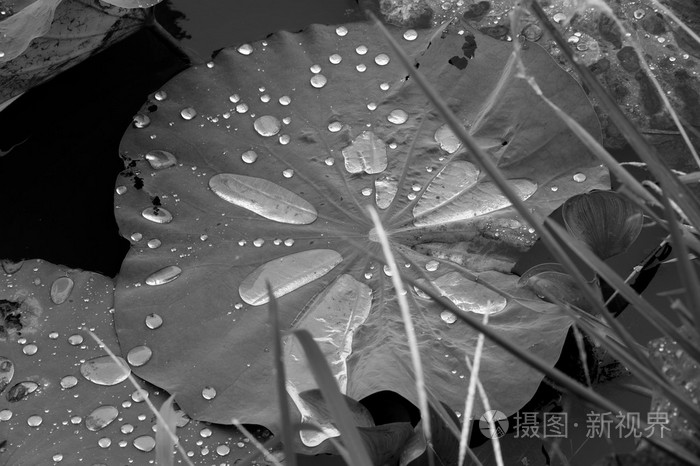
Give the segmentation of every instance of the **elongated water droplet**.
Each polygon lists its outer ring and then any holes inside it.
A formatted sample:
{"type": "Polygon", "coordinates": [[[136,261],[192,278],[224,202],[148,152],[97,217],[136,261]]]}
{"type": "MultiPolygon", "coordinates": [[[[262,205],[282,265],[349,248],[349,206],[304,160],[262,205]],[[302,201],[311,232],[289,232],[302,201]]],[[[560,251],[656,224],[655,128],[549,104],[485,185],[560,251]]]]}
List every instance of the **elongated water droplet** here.
{"type": "Polygon", "coordinates": [[[380,209],[384,209],[388,208],[395,197],[398,190],[398,180],[395,178],[387,176],[381,176],[375,180],[375,200],[377,205],[380,209]]]}
{"type": "Polygon", "coordinates": [[[83,343],[84,339],[82,335],[78,334],[74,334],[68,337],[68,343],[73,346],[77,346],[83,343]]]}
{"type": "Polygon", "coordinates": [[[471,312],[482,314],[488,313],[491,314],[502,311],[506,307],[507,303],[506,299],[499,294],[480,284],[469,280],[461,274],[457,272],[450,272],[431,282],[441,293],[441,294],[449,299],[461,310],[471,312]]]}
{"type": "Polygon", "coordinates": [[[281,124],[279,120],[275,117],[270,115],[265,115],[256,119],[254,123],[254,128],[258,134],[264,137],[270,137],[278,134],[281,128],[281,124]]]}
{"type": "Polygon", "coordinates": [[[388,64],[390,60],[389,56],[383,53],[378,55],[374,59],[376,64],[380,66],[384,66],[388,64]]]}
{"type": "Polygon", "coordinates": [[[127,360],[132,366],[139,367],[144,365],[151,359],[152,355],[152,350],[147,346],[143,345],[132,348],[127,355],[127,360]]]}
{"type": "Polygon", "coordinates": [[[370,174],[380,173],[385,170],[388,164],[386,146],[384,142],[380,139],[371,131],[365,131],[354,139],[350,145],[341,150],[345,161],[345,167],[348,172],[353,173],[358,173],[363,172],[370,174]]]}
{"type": "Polygon", "coordinates": [[[145,281],[146,285],[155,286],[162,285],[170,282],[178,278],[182,271],[182,269],[177,266],[172,265],[161,269],[147,277],[145,281]]]}
{"type": "Polygon", "coordinates": [[[43,418],[41,416],[37,415],[33,415],[29,417],[28,416],[27,423],[30,427],[36,427],[40,426],[43,422],[43,418]]]}
{"type": "Polygon", "coordinates": [[[451,154],[456,152],[461,146],[461,142],[459,139],[449,127],[446,123],[436,130],[434,137],[440,148],[451,154]]]}
{"type": "Polygon", "coordinates": [[[317,220],[317,211],[311,204],[299,196],[277,184],[261,178],[230,174],[219,174],[212,177],[209,182],[210,189],[223,200],[268,219],[287,224],[309,224],[317,220]]]}
{"type": "Polygon", "coordinates": [[[61,388],[68,389],[72,388],[77,385],[78,381],[78,379],[74,376],[64,376],[60,381],[61,388]]]}
{"type": "Polygon", "coordinates": [[[141,240],[143,236],[141,233],[138,232],[134,232],[130,237],[132,241],[137,242],[141,240]]]}
{"type": "Polygon", "coordinates": [[[185,107],[187,108],[183,108],[180,112],[181,117],[185,120],[191,120],[197,116],[197,111],[192,107],[185,107]]]}
{"type": "Polygon", "coordinates": [[[145,325],[150,329],[156,329],[160,327],[163,323],[163,320],[161,316],[157,314],[153,313],[148,315],[145,319],[145,325]]]}
{"type": "Polygon", "coordinates": [[[310,80],[311,85],[315,88],[323,88],[327,83],[327,79],[324,75],[320,74],[315,74],[310,80]]]}
{"type": "Polygon", "coordinates": [[[341,123],[337,121],[334,121],[330,123],[329,122],[328,129],[331,132],[337,132],[341,130],[342,128],[342,123],[341,123]]]}
{"type": "Polygon", "coordinates": [[[587,178],[585,174],[581,173],[575,173],[577,174],[573,175],[573,180],[580,183],[580,182],[584,182],[587,178]]]}
{"type": "Polygon", "coordinates": [[[455,323],[457,318],[455,314],[449,311],[442,311],[440,315],[441,319],[445,322],[449,324],[455,323]]]}
{"type": "Polygon", "coordinates": [[[408,114],[403,110],[399,109],[395,109],[390,112],[387,118],[388,121],[392,123],[397,125],[405,123],[408,119],[408,114]]]}
{"type": "Polygon", "coordinates": [[[73,280],[68,277],[60,277],[54,281],[51,287],[50,293],[50,297],[54,304],[60,305],[65,302],[68,298],[73,288],[74,284],[73,280]]]}
{"type": "Polygon", "coordinates": [[[327,249],[316,249],[304,251],[275,259],[260,266],[250,273],[241,283],[239,287],[239,293],[243,301],[249,304],[257,306],[269,302],[266,281],[270,282],[275,297],[281,297],[323,276],[329,272],[343,260],[342,256],[336,251],[327,249]]]}
{"type": "Polygon", "coordinates": [[[432,260],[425,264],[425,267],[427,271],[436,271],[440,265],[438,261],[432,260]]]}
{"type": "Polygon", "coordinates": [[[150,436],[145,435],[137,437],[133,441],[133,446],[137,449],[144,452],[148,452],[152,451],[155,447],[155,439],[150,436]]]}
{"type": "Polygon", "coordinates": [[[211,400],[215,398],[217,394],[215,388],[210,386],[207,386],[202,389],[202,397],[207,400],[211,400]]]}
{"type": "Polygon", "coordinates": [[[118,195],[122,195],[126,193],[127,191],[127,190],[126,186],[121,185],[116,187],[115,191],[118,195]]]}
{"type": "Polygon", "coordinates": [[[362,188],[361,193],[363,196],[370,196],[372,193],[372,188],[367,187],[362,188]]]}
{"type": "Polygon", "coordinates": [[[92,411],[85,419],[85,425],[88,430],[95,432],[104,428],[110,424],[118,417],[119,413],[118,408],[108,405],[101,406],[92,411]]]}
{"type": "Polygon", "coordinates": [[[38,350],[38,346],[34,344],[27,344],[22,348],[22,352],[26,355],[30,356],[36,354],[38,350]]]}
{"type": "Polygon", "coordinates": [[[242,114],[247,112],[249,108],[247,104],[243,103],[236,105],[236,112],[242,114]]]}
{"type": "Polygon", "coordinates": [[[334,64],[338,64],[341,63],[342,59],[342,57],[338,54],[332,54],[329,58],[330,63],[334,64]]]}
{"type": "Polygon", "coordinates": [[[253,49],[251,45],[246,43],[239,46],[237,49],[238,52],[243,55],[250,55],[253,51],[253,49]]]}
{"type": "Polygon", "coordinates": [[[174,155],[169,152],[161,150],[152,150],[147,153],[145,157],[148,162],[153,169],[158,170],[167,168],[176,165],[177,161],[174,155]]]}
{"type": "Polygon", "coordinates": [[[126,362],[121,358],[117,357],[119,364],[108,355],[91,359],[83,363],[79,369],[84,378],[98,385],[109,386],[118,384],[126,380],[131,371],[126,362]]]}
{"type": "Polygon", "coordinates": [[[172,214],[167,210],[161,207],[150,207],[142,210],[142,216],[146,219],[151,221],[155,223],[163,224],[170,223],[173,219],[172,214]]]}
{"type": "Polygon", "coordinates": [[[8,390],[7,397],[8,402],[15,402],[20,401],[27,398],[31,394],[35,392],[39,387],[38,383],[31,381],[24,381],[16,384],[8,390]]]}
{"type": "Polygon", "coordinates": [[[5,357],[0,356],[0,393],[9,385],[12,380],[14,375],[15,369],[13,362],[9,359],[5,357]]]}
{"type": "Polygon", "coordinates": [[[412,41],[416,39],[418,35],[416,31],[413,29],[409,29],[404,32],[403,37],[404,39],[408,41],[412,41]]]}
{"type": "Polygon", "coordinates": [[[152,249],[156,249],[156,248],[160,247],[161,243],[162,242],[158,239],[152,239],[147,242],[148,247],[152,249]]]}

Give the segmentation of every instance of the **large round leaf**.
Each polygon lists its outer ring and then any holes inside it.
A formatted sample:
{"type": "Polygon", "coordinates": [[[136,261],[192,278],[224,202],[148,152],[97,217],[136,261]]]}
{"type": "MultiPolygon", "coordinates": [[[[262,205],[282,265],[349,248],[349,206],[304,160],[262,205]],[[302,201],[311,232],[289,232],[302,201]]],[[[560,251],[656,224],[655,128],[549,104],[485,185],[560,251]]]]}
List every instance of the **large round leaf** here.
{"type": "MultiPolygon", "coordinates": [[[[415,402],[417,398],[406,339],[393,286],[379,259],[382,253],[365,206],[378,208],[403,273],[434,286],[466,312],[490,312],[489,325],[505,337],[554,364],[570,321],[517,284],[517,277],[508,273],[513,261],[535,241],[534,229],[524,223],[446,127],[374,27],[365,23],[342,27],[314,26],[299,34],[279,33],[264,41],[223,50],[211,64],[186,70],[153,95],[122,140],[121,155],[129,165],[117,182],[116,213],[121,233],[133,242],[116,283],[116,325],[123,351],[147,344],[154,357],[134,372],[171,392],[186,412],[199,419],[228,423],[233,416],[275,428],[277,417],[268,326],[266,280],[278,298],[284,327],[310,329],[326,353],[342,389],[355,400],[381,390],[392,390],[415,402]],[[151,331],[142,324],[152,312],[163,317],[164,325],[151,331]],[[479,283],[472,282],[470,272],[479,272],[479,283]]],[[[404,47],[535,212],[543,218],[573,194],[608,186],[608,174],[518,76],[509,43],[452,31],[393,31],[404,47]]],[[[430,391],[457,411],[463,404],[469,373],[463,358],[472,355],[478,334],[421,293],[410,288],[408,296],[430,391]]],[[[480,374],[494,408],[512,414],[530,398],[543,377],[491,342],[486,343],[480,374]]],[[[594,134],[599,134],[598,121],[581,88],[540,48],[532,45],[523,51],[523,60],[545,93],[594,134]]],[[[303,392],[316,386],[294,341],[286,340],[288,392],[304,416],[303,392]]]]}

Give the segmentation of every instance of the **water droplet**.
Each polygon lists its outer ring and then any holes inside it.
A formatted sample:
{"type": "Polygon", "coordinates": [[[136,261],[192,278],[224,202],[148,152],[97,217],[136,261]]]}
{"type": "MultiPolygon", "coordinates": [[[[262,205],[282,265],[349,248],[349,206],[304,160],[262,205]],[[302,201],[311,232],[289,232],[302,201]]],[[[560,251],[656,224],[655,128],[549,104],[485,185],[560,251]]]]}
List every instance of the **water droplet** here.
{"type": "Polygon", "coordinates": [[[240,114],[246,113],[247,112],[249,108],[247,104],[243,103],[236,105],[236,112],[240,114]]]}
{"type": "Polygon", "coordinates": [[[386,276],[391,277],[392,275],[391,269],[388,265],[384,265],[383,267],[383,271],[386,276]]]}
{"type": "Polygon", "coordinates": [[[158,170],[167,168],[176,165],[177,161],[174,155],[169,152],[160,150],[152,150],[147,153],[145,157],[148,162],[153,169],[158,170]]]}
{"type": "Polygon", "coordinates": [[[286,106],[290,104],[291,103],[291,99],[290,97],[285,95],[286,96],[281,96],[278,101],[281,105],[286,106]]]}
{"type": "Polygon", "coordinates": [[[192,107],[185,107],[187,108],[183,108],[180,112],[181,117],[185,120],[192,120],[197,115],[197,111],[192,107]]]}
{"type": "Polygon", "coordinates": [[[397,125],[402,124],[406,122],[408,118],[408,114],[403,110],[399,109],[394,109],[396,110],[391,111],[387,118],[388,121],[392,123],[397,125]]]}
{"type": "Polygon", "coordinates": [[[127,355],[127,360],[132,366],[139,367],[144,365],[151,359],[152,355],[152,350],[147,346],[143,345],[132,348],[127,355]]]}
{"type": "Polygon", "coordinates": [[[154,286],[162,285],[170,282],[176,279],[181,275],[182,269],[177,266],[172,265],[163,268],[152,274],[146,278],[145,282],[147,285],[154,286]]]}
{"type": "Polygon", "coordinates": [[[230,203],[248,210],[270,220],[288,224],[309,224],[315,221],[317,217],[317,212],[311,204],[299,196],[280,186],[265,179],[231,174],[219,174],[212,177],[209,182],[210,189],[221,198],[230,203]]]}
{"type": "Polygon", "coordinates": [[[155,100],[159,101],[163,101],[167,99],[168,96],[166,92],[162,90],[158,90],[154,95],[155,100]]]}
{"type": "Polygon", "coordinates": [[[95,432],[104,428],[110,424],[118,417],[119,413],[118,409],[115,406],[105,405],[97,408],[90,413],[85,419],[85,425],[88,430],[95,432]]]}
{"type": "Polygon", "coordinates": [[[16,384],[8,390],[6,397],[9,402],[17,402],[27,398],[31,394],[35,392],[39,387],[38,383],[31,381],[24,381],[16,384]]]}
{"type": "Polygon", "coordinates": [[[389,56],[383,53],[378,55],[374,59],[376,64],[380,66],[384,66],[388,64],[390,60],[389,56]]]}
{"type": "Polygon", "coordinates": [[[250,55],[253,51],[253,49],[251,45],[246,43],[239,46],[237,49],[238,52],[243,55],[250,55]]]}
{"type": "Polygon", "coordinates": [[[564,22],[567,18],[565,14],[563,13],[555,13],[552,18],[555,22],[560,23],[564,22]]]}
{"type": "Polygon", "coordinates": [[[50,293],[50,297],[54,304],[60,305],[65,302],[68,298],[73,288],[74,283],[72,279],[64,276],[56,279],[53,283],[51,287],[50,293]]]}
{"type": "Polygon", "coordinates": [[[558,191],[559,188],[556,186],[552,186],[550,187],[551,191],[555,192],[558,191]]]}
{"type": "Polygon", "coordinates": [[[320,74],[315,74],[310,80],[311,85],[315,88],[323,88],[327,83],[327,79],[324,75],[320,74]]]}
{"type": "Polygon", "coordinates": [[[367,104],[367,108],[371,111],[372,111],[376,110],[377,106],[377,104],[373,102],[371,102],[367,104]]]}
{"type": "Polygon", "coordinates": [[[145,390],[141,388],[138,389],[133,391],[131,395],[131,398],[133,402],[138,403],[144,402],[148,397],[149,399],[149,393],[145,390]]]}
{"type": "Polygon", "coordinates": [[[202,397],[207,400],[211,400],[215,398],[217,394],[216,389],[210,386],[207,386],[202,389],[202,397]]]}
{"type": "Polygon", "coordinates": [[[216,451],[219,456],[227,456],[230,452],[230,448],[226,445],[219,445],[218,447],[217,445],[216,451]]]}
{"type": "Polygon", "coordinates": [[[337,132],[341,130],[342,129],[342,125],[341,123],[337,121],[334,121],[330,123],[329,122],[328,129],[331,132],[337,132]]]}
{"type": "Polygon", "coordinates": [[[376,179],[374,183],[375,185],[375,200],[377,205],[380,209],[384,209],[388,208],[397,193],[398,187],[398,180],[392,177],[387,176],[383,176],[376,179]]]}
{"type": "Polygon", "coordinates": [[[263,238],[258,238],[253,241],[253,245],[256,247],[261,247],[264,245],[265,241],[263,238]]]}
{"type": "Polygon", "coordinates": [[[316,64],[315,64],[311,66],[310,69],[311,72],[316,74],[321,72],[321,68],[320,65],[316,64]]]}
{"type": "Polygon", "coordinates": [[[279,120],[275,117],[270,115],[262,116],[255,120],[254,127],[257,133],[264,137],[270,137],[275,135],[279,132],[281,128],[281,124],[279,120]]]}
{"type": "Polygon", "coordinates": [[[292,169],[285,169],[282,173],[285,178],[289,178],[293,177],[294,173],[294,170],[292,169]]]}
{"type": "Polygon", "coordinates": [[[439,144],[440,148],[451,154],[457,151],[461,146],[461,142],[457,136],[453,133],[449,126],[445,124],[436,130],[434,137],[435,141],[439,144]]]}
{"type": "Polygon", "coordinates": [[[118,195],[122,195],[126,193],[127,191],[127,190],[126,186],[121,185],[116,187],[115,191],[118,195]]]}
{"type": "Polygon", "coordinates": [[[439,267],[439,262],[435,260],[431,260],[425,264],[425,267],[427,271],[436,271],[439,267]]]}
{"type": "Polygon", "coordinates": [[[643,9],[638,9],[633,12],[633,14],[634,18],[638,20],[642,19],[646,15],[646,11],[643,9]]]}
{"type": "Polygon", "coordinates": [[[389,83],[388,83],[385,82],[380,84],[380,89],[384,91],[387,91],[390,87],[389,83]]]}
{"type": "Polygon", "coordinates": [[[587,178],[585,174],[581,173],[575,173],[577,174],[573,175],[573,180],[580,183],[580,182],[584,182],[587,178]]]}
{"type": "Polygon", "coordinates": [[[366,65],[364,64],[359,64],[356,66],[356,70],[359,72],[363,72],[366,71],[366,65]]]}
{"type": "Polygon", "coordinates": [[[11,410],[7,409],[2,409],[4,410],[0,410],[0,421],[8,421],[12,418],[13,414],[13,412],[11,410]]]}
{"type": "Polygon", "coordinates": [[[290,141],[290,136],[285,134],[279,137],[279,143],[283,145],[285,145],[289,143],[290,141]]]}
{"type": "Polygon", "coordinates": [[[240,96],[237,94],[232,94],[229,98],[230,102],[235,103],[239,102],[240,100],[240,96]]]}
{"type": "Polygon", "coordinates": [[[82,417],[80,416],[72,416],[70,419],[71,424],[76,425],[80,425],[78,424],[82,423],[82,417]]]}
{"type": "Polygon", "coordinates": [[[324,161],[327,166],[333,166],[335,162],[335,160],[333,157],[329,157],[324,160],[324,161]]]}
{"type": "Polygon", "coordinates": [[[158,239],[152,239],[147,242],[147,246],[152,249],[156,249],[161,246],[161,241],[158,239]]]}
{"type": "Polygon", "coordinates": [[[42,417],[38,415],[31,415],[27,420],[27,424],[31,427],[37,427],[41,425],[43,421],[42,417]]]}
{"type": "Polygon", "coordinates": [[[98,445],[102,448],[106,448],[110,447],[112,443],[111,439],[107,437],[103,437],[98,440],[98,445]]]}
{"type": "Polygon", "coordinates": [[[243,162],[250,164],[254,163],[257,159],[258,158],[258,154],[254,151],[252,150],[248,150],[241,155],[241,158],[243,162]]]}
{"type": "Polygon", "coordinates": [[[344,26],[340,26],[336,28],[336,33],[337,35],[342,37],[346,35],[347,35],[348,31],[344,26]]]}
{"type": "Polygon", "coordinates": [[[152,436],[143,435],[145,436],[140,436],[134,439],[132,445],[137,449],[144,452],[148,452],[152,451],[155,447],[155,440],[152,436]]]}
{"type": "Polygon", "coordinates": [[[260,98],[261,102],[266,103],[268,103],[270,100],[270,96],[268,94],[264,94],[260,96],[260,98]]]}
{"type": "Polygon", "coordinates": [[[57,339],[59,337],[59,333],[57,332],[52,332],[48,335],[50,339],[57,339]]]}
{"type": "Polygon", "coordinates": [[[173,219],[172,214],[167,210],[161,207],[148,207],[142,211],[142,216],[146,219],[151,221],[155,223],[163,224],[170,223],[173,219]]]}
{"type": "Polygon", "coordinates": [[[342,59],[342,57],[338,54],[332,54],[329,58],[330,63],[338,65],[337,64],[341,63],[342,59]]]}
{"type": "Polygon", "coordinates": [[[291,123],[291,117],[284,117],[282,120],[283,124],[288,125],[291,123]]]}
{"type": "Polygon", "coordinates": [[[98,385],[109,386],[115,385],[124,381],[131,372],[126,362],[121,358],[117,358],[119,362],[114,361],[110,356],[101,356],[89,360],[81,364],[80,371],[84,378],[98,385]]]}
{"type": "Polygon", "coordinates": [[[211,436],[213,433],[211,429],[207,428],[204,428],[200,430],[199,434],[202,438],[206,438],[211,437],[211,436]]]}
{"type": "Polygon", "coordinates": [[[120,432],[124,434],[129,434],[133,432],[134,430],[134,426],[130,424],[125,424],[120,427],[120,432]]]}
{"type": "Polygon", "coordinates": [[[145,319],[145,325],[150,329],[156,329],[160,327],[163,323],[163,320],[161,316],[155,313],[150,313],[145,319]]]}
{"type": "Polygon", "coordinates": [[[22,352],[26,355],[33,355],[37,353],[38,349],[37,345],[33,344],[27,344],[29,345],[25,345],[22,349],[22,352]]]}
{"type": "Polygon", "coordinates": [[[141,233],[138,232],[134,232],[130,237],[132,241],[137,242],[141,240],[143,236],[141,233]]]}
{"type": "Polygon", "coordinates": [[[409,29],[404,32],[403,37],[406,41],[411,41],[415,40],[418,36],[417,32],[413,29],[409,29]]]}
{"type": "Polygon", "coordinates": [[[364,196],[370,196],[372,193],[372,189],[368,187],[366,187],[361,190],[361,194],[364,196]]]}
{"type": "Polygon", "coordinates": [[[206,63],[206,67],[210,69],[211,69],[215,66],[214,62],[210,61],[206,63]]]}
{"type": "Polygon", "coordinates": [[[133,116],[133,126],[140,129],[145,128],[150,125],[151,120],[150,119],[147,115],[141,114],[137,114],[133,116]]]}
{"type": "Polygon", "coordinates": [[[60,381],[61,388],[68,389],[72,388],[77,385],[78,381],[77,377],[71,376],[64,376],[60,381]]]}
{"type": "Polygon", "coordinates": [[[370,174],[380,173],[386,169],[388,163],[385,143],[380,139],[371,131],[365,131],[354,139],[350,145],[341,150],[345,161],[345,167],[348,172],[353,173],[358,173],[363,172],[370,174]]]}
{"type": "Polygon", "coordinates": [[[368,52],[368,48],[362,44],[355,49],[357,54],[360,55],[364,55],[368,52]]]}
{"type": "Polygon", "coordinates": [[[281,297],[325,275],[342,262],[343,258],[337,251],[326,249],[316,249],[303,251],[274,259],[260,266],[250,273],[241,283],[239,287],[239,293],[242,300],[248,304],[256,306],[268,303],[269,299],[266,281],[270,282],[275,297],[281,297]]]}
{"type": "Polygon", "coordinates": [[[455,314],[449,311],[442,311],[440,315],[441,319],[445,322],[449,324],[452,324],[456,322],[457,318],[455,314]]]}
{"type": "Polygon", "coordinates": [[[451,300],[460,310],[482,314],[491,314],[502,311],[507,306],[507,301],[503,296],[480,284],[469,280],[460,273],[456,272],[450,272],[440,277],[432,283],[440,292],[444,296],[451,300]]]}
{"type": "Polygon", "coordinates": [[[242,239],[238,241],[238,245],[241,246],[245,246],[247,243],[248,242],[244,239],[242,239]]]}
{"type": "Polygon", "coordinates": [[[284,243],[285,246],[289,247],[293,246],[294,242],[295,242],[294,239],[289,238],[285,240],[284,243]]]}
{"type": "Polygon", "coordinates": [[[52,460],[55,462],[61,462],[63,459],[63,455],[61,454],[56,454],[52,456],[52,460]]]}

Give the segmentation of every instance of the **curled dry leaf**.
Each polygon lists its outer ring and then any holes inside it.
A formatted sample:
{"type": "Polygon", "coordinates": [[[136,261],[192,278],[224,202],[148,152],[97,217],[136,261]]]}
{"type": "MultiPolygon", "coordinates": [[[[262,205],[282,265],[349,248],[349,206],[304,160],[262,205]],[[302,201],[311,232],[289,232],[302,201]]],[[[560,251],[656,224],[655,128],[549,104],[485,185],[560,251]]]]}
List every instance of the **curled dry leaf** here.
{"type": "Polygon", "coordinates": [[[643,215],[640,207],[625,197],[615,192],[609,191],[594,191],[588,193],[580,194],[572,197],[565,202],[562,208],[562,215],[567,229],[571,235],[587,244],[595,254],[603,260],[626,251],[638,237],[641,231],[643,223],[643,215]]]}

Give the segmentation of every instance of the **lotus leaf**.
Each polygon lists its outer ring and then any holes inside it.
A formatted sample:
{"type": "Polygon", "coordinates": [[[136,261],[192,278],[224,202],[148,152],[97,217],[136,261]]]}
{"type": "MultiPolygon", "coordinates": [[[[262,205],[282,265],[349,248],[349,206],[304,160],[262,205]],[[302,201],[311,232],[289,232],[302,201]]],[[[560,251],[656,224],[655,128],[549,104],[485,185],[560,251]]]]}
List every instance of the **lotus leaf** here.
{"type": "MultiPolygon", "coordinates": [[[[379,211],[403,275],[437,289],[465,312],[490,313],[489,325],[507,339],[555,364],[570,322],[556,307],[517,285],[518,278],[507,270],[536,239],[532,226],[526,225],[445,125],[371,24],[358,23],[345,26],[313,26],[300,33],[280,32],[258,42],[222,50],[211,63],[186,70],[152,95],[121,142],[120,152],[128,167],[116,181],[115,211],[121,234],[133,243],[117,278],[115,323],[123,352],[146,345],[154,354],[146,364],[131,369],[140,376],[173,394],[182,408],[196,419],[228,424],[233,417],[279,430],[267,318],[267,281],[278,299],[282,328],[308,328],[324,350],[342,391],[355,400],[383,390],[394,391],[416,404],[415,379],[396,298],[367,209],[371,205],[379,211]],[[158,313],[165,323],[155,331],[144,324],[146,317],[158,313]]],[[[518,76],[510,45],[481,35],[446,29],[392,31],[415,61],[539,218],[544,218],[571,195],[609,186],[609,175],[518,76]],[[470,44],[467,67],[452,66],[450,58],[463,55],[463,44],[470,44]]],[[[472,355],[478,334],[419,290],[409,286],[408,297],[430,392],[456,411],[462,408],[469,374],[463,357],[472,355]]],[[[487,339],[480,374],[494,408],[512,415],[533,395],[543,376],[487,339]]],[[[523,62],[547,95],[595,135],[601,133],[596,116],[581,87],[537,45],[523,50],[523,62]]],[[[290,339],[285,344],[289,392],[301,419],[304,408],[295,395],[317,388],[300,350],[290,339]]],[[[484,413],[479,404],[473,415],[484,413]]]]}

